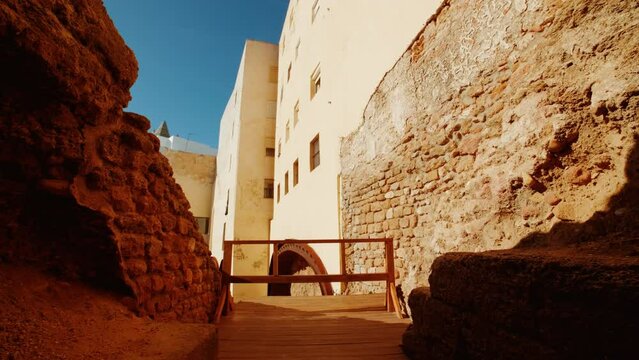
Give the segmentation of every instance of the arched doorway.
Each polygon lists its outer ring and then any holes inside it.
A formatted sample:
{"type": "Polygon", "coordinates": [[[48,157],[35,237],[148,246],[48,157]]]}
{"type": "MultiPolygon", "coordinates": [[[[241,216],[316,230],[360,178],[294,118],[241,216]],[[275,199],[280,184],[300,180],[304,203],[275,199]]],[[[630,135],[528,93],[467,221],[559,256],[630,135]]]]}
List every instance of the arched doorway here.
{"type": "MultiPolygon", "coordinates": [[[[304,269],[310,268],[314,274],[323,275],[327,274],[325,266],[315,251],[308,244],[292,244],[288,243],[279,247],[278,256],[279,261],[278,266],[278,271],[279,275],[292,275],[304,269]]],[[[268,296],[291,296],[291,284],[268,284],[268,296]]],[[[333,290],[330,283],[326,282],[324,283],[319,283],[320,290],[322,295],[333,295],[333,290]]],[[[271,259],[269,274],[273,274],[273,259],[271,259]]]]}

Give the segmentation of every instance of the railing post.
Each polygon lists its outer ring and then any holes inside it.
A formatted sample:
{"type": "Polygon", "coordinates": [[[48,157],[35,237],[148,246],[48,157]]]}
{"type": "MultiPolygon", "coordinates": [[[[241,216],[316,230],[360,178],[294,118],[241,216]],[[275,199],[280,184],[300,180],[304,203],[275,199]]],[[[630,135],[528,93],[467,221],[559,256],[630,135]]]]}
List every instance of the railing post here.
{"type": "Polygon", "coordinates": [[[278,277],[279,273],[279,243],[275,242],[273,245],[273,271],[273,275],[278,277]]]}
{"type": "Polygon", "coordinates": [[[395,312],[399,319],[403,318],[395,285],[394,253],[393,240],[392,238],[390,239],[386,239],[385,243],[386,247],[386,256],[387,284],[387,310],[390,311],[395,311],[395,312]]]}
{"type": "Polygon", "coordinates": [[[228,243],[223,240],[223,258],[221,270],[222,272],[222,287],[219,302],[215,311],[214,320],[215,324],[219,322],[223,313],[228,314],[232,309],[232,301],[230,291],[230,281],[232,257],[232,243],[228,243]]]}
{"type": "Polygon", "coordinates": [[[384,246],[385,244],[385,261],[387,278],[386,281],[386,307],[388,312],[394,311],[393,306],[391,292],[392,283],[394,279],[394,263],[391,257],[392,250],[392,240],[389,247],[389,239],[385,239],[384,246]],[[390,272],[393,271],[393,273],[390,272]]]}
{"type": "Polygon", "coordinates": [[[222,271],[223,271],[229,275],[231,275],[231,271],[232,267],[231,267],[233,255],[232,257],[233,245],[233,244],[224,240],[223,254],[223,262],[222,271]]]}
{"type": "Polygon", "coordinates": [[[230,277],[232,273],[233,251],[233,243],[224,241],[224,258],[222,272],[223,270],[223,276],[228,276],[229,280],[226,281],[226,286],[222,288],[226,290],[226,301],[224,309],[225,313],[229,313],[233,307],[233,300],[231,296],[230,283],[230,277]]]}

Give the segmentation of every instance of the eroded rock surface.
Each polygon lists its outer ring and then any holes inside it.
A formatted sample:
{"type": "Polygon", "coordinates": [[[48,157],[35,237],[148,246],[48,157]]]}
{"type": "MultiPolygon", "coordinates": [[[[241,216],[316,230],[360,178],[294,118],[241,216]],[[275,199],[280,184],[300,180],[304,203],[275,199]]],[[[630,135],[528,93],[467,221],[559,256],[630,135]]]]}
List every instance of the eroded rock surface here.
{"type": "Polygon", "coordinates": [[[0,58],[4,59],[0,72],[0,211],[0,259],[32,263],[58,272],[62,275],[86,279],[130,296],[129,305],[143,315],[198,321],[208,321],[216,302],[219,284],[219,272],[189,210],[189,205],[181,189],[173,180],[171,167],[159,151],[159,140],[147,132],[150,124],[145,117],[122,111],[130,99],[129,89],[137,77],[137,63],[133,54],[119,35],[99,0],[8,0],[0,3],[0,58]]]}

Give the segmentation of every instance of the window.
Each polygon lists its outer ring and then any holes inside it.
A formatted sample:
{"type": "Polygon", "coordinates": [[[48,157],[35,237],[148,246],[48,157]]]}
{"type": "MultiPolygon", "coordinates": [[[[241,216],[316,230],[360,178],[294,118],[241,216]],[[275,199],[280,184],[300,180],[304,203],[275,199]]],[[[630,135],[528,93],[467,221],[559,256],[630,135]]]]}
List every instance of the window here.
{"type": "Polygon", "coordinates": [[[312,100],[319,90],[321,86],[321,73],[320,69],[318,64],[318,66],[312,74],[310,80],[310,97],[312,100]]]}
{"type": "Polygon", "coordinates": [[[277,106],[276,102],[274,101],[268,101],[266,107],[266,114],[267,118],[273,119],[276,118],[277,106]]]}
{"type": "Polygon", "coordinates": [[[295,48],[295,57],[296,61],[299,55],[299,52],[301,41],[302,40],[298,40],[297,44],[295,48]]]}
{"type": "Polygon", "coordinates": [[[275,149],[270,147],[267,147],[265,153],[266,156],[269,157],[274,157],[275,155],[275,149]]]}
{"type": "Polygon", "coordinates": [[[299,180],[299,163],[298,159],[296,159],[293,165],[293,186],[295,186],[298,184],[299,180]]]}
{"type": "Polygon", "coordinates": [[[293,126],[295,127],[299,121],[299,99],[294,106],[293,115],[293,126]]]}
{"type": "Polygon", "coordinates": [[[209,222],[211,220],[207,217],[195,217],[195,219],[197,223],[199,232],[204,235],[208,234],[209,232],[209,222]]]}
{"type": "Polygon", "coordinates": [[[285,131],[285,141],[288,141],[290,136],[290,121],[287,121],[285,131]]]}
{"type": "Polygon", "coordinates": [[[319,134],[311,141],[310,146],[310,170],[312,171],[320,165],[320,151],[319,134]]]}
{"type": "Polygon", "coordinates": [[[290,81],[292,69],[292,63],[290,63],[288,68],[287,75],[287,82],[290,81]]]}
{"type": "Polygon", "coordinates": [[[278,77],[278,67],[274,66],[270,68],[269,75],[269,82],[272,83],[277,83],[278,77]]]}
{"type": "MultiPolygon", "coordinates": [[[[226,223],[224,223],[223,226],[223,230],[222,239],[223,241],[226,240],[226,223]]],[[[222,249],[224,248],[224,244],[222,241],[222,249]]]]}
{"type": "Polygon", "coordinates": [[[229,201],[230,193],[230,189],[227,190],[226,204],[225,215],[228,215],[229,201]]]}
{"type": "Polygon", "coordinates": [[[290,173],[286,172],[284,178],[284,193],[285,195],[288,194],[289,190],[289,174],[290,173]]]}
{"type": "Polygon", "coordinates": [[[264,198],[269,199],[273,199],[274,195],[274,180],[272,179],[265,179],[264,182],[264,198]]]}
{"type": "Polygon", "coordinates": [[[279,140],[278,143],[278,157],[280,157],[282,152],[281,140],[279,140]]]}
{"type": "Polygon", "coordinates": [[[280,201],[280,184],[278,184],[277,187],[277,203],[281,202],[280,201]]]}
{"type": "Polygon", "coordinates": [[[293,8],[291,12],[289,17],[288,22],[289,29],[293,30],[294,28],[294,18],[295,8],[293,8]]]}
{"type": "Polygon", "coordinates": [[[313,23],[315,19],[317,14],[319,11],[319,0],[315,0],[312,7],[312,15],[311,22],[313,23]]]}

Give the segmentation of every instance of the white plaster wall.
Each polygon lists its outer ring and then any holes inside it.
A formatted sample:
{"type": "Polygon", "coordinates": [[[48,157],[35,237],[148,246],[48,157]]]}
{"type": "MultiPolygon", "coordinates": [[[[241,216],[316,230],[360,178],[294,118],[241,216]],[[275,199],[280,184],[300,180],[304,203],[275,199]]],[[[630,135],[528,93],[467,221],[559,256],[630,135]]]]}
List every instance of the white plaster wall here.
{"type": "MultiPolygon", "coordinates": [[[[280,41],[279,81],[283,91],[278,90],[278,109],[276,125],[276,144],[281,140],[283,153],[275,160],[275,182],[281,186],[281,201],[275,204],[271,233],[272,239],[296,238],[303,239],[340,238],[338,179],[340,171],[339,151],[340,139],[358,127],[362,120],[363,111],[369,99],[384,75],[395,63],[440,4],[441,0],[372,1],[368,0],[320,0],[316,19],[311,21],[311,9],[314,1],[291,1],[280,41]],[[309,143],[320,133],[321,166],[310,172],[309,143]],[[319,63],[321,70],[322,89],[310,100],[310,76],[319,63]],[[300,164],[299,185],[292,187],[292,166],[297,158],[300,164]],[[300,122],[293,128],[293,109],[298,100],[300,104],[300,122]],[[284,173],[289,171],[290,193],[284,196],[284,173]],[[290,139],[285,141],[286,121],[290,121],[290,139]],[[287,79],[289,64],[292,64],[291,79],[287,79]],[[300,45],[296,57],[296,47],[299,40],[300,45]]],[[[314,246],[330,274],[340,272],[338,245],[314,246]]]]}

